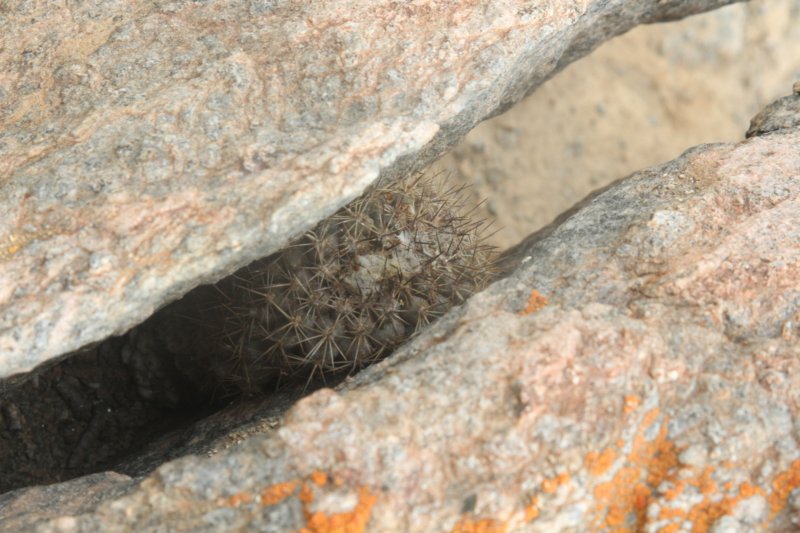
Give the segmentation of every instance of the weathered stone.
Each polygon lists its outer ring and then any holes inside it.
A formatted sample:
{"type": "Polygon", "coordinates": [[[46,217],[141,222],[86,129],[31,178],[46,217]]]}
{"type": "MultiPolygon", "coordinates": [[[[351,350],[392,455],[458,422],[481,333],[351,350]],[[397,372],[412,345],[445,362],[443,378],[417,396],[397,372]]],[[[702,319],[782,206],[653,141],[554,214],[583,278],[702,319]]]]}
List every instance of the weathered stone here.
{"type": "Polygon", "coordinates": [[[739,141],[748,121],[771,102],[784,95],[800,76],[797,59],[800,55],[800,0],[752,0],[672,23],[642,26],[606,43],[587,56],[569,65],[510,111],[476,125],[452,151],[434,163],[434,170],[449,173],[454,180],[471,185],[474,199],[488,199],[477,212],[496,221],[499,230],[490,241],[506,249],[547,224],[591,192],[637,170],[669,161],[691,146],[707,143],[739,141]]]}
{"type": "MultiPolygon", "coordinates": [[[[797,526],[796,494],[800,488],[800,450],[796,439],[800,409],[800,287],[800,128],[794,127],[735,144],[707,145],[690,150],[673,162],[638,173],[597,193],[507,254],[512,273],[449,314],[392,357],[364,371],[336,390],[324,389],[300,401],[276,427],[207,458],[188,456],[163,466],[136,485],[122,477],[102,504],[77,493],[42,511],[16,514],[0,524],[3,530],[75,531],[140,530],[168,523],[173,529],[204,531],[245,527],[265,531],[322,530],[335,523],[381,531],[449,531],[460,530],[555,531],[570,529],[659,531],[668,528],[787,531],[797,526]]],[[[43,489],[63,496],[76,482],[9,493],[2,502],[17,511],[25,500],[41,502],[43,489]]]]}
{"type": "Polygon", "coordinates": [[[747,137],[759,135],[782,129],[787,129],[797,127],[800,123],[800,80],[793,85],[793,94],[782,98],[766,107],[766,108],[752,119],[750,126],[746,134],[747,137]]]}
{"type": "Polygon", "coordinates": [[[0,375],[7,376],[127,329],[198,284],[217,279],[256,258],[267,255],[358,194],[380,174],[390,178],[424,166],[484,118],[508,108],[554,72],[603,41],[637,24],[679,17],[733,2],[725,0],[507,2],[343,2],[324,4],[295,1],[103,1],[54,5],[50,2],[7,2],[0,13],[0,182],[0,375]]]}

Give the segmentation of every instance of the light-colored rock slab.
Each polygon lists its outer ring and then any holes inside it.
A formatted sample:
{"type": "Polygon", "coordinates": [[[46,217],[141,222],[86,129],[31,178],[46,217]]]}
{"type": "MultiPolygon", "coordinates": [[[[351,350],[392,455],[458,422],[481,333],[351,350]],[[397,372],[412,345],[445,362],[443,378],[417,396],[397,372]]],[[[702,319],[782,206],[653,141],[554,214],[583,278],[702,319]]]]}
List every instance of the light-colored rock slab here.
{"type": "MultiPolygon", "coordinates": [[[[244,528],[268,531],[329,531],[337,524],[358,531],[679,531],[788,531],[797,527],[800,459],[797,436],[800,392],[800,130],[794,126],[735,144],[703,145],[664,165],[644,170],[597,193],[506,256],[513,273],[468,301],[390,358],[362,372],[338,390],[322,390],[299,402],[276,429],[208,457],[191,456],[166,464],[136,485],[123,478],[116,481],[118,491],[99,504],[78,496],[38,514],[19,513],[0,524],[2,530],[18,530],[38,524],[39,531],[135,531],[162,526],[197,531],[244,528]]],[[[22,497],[40,503],[46,494],[39,488],[8,494],[0,503],[14,507],[22,497]]],[[[62,495],[71,484],[48,488],[62,495]]]]}
{"type": "Polygon", "coordinates": [[[392,177],[426,165],[485,117],[506,109],[558,69],[609,38],[637,24],[675,18],[726,4],[732,0],[565,1],[333,2],[242,0],[226,2],[104,0],[80,3],[6,2],[0,13],[0,375],[7,376],[129,328],[197,284],[214,280],[255,258],[267,255],[357,195],[380,174],[392,177]]]}

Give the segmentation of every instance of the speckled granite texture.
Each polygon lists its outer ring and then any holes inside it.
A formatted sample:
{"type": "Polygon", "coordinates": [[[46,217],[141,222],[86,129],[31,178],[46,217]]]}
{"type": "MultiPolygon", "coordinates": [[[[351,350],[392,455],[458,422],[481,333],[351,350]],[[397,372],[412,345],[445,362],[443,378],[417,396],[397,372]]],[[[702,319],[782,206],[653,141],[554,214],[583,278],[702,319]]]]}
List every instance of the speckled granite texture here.
{"type": "Polygon", "coordinates": [[[511,273],[457,308],[390,358],[364,371],[335,390],[323,389],[300,401],[279,421],[245,432],[233,442],[168,463],[140,480],[108,473],[63,484],[20,490],[0,498],[3,531],[135,531],[168,527],[175,530],[344,531],[645,531],[790,531],[800,526],[800,452],[797,435],[800,392],[800,129],[783,128],[739,143],[698,146],[670,163],[645,170],[596,193],[505,256],[511,273]]]}
{"type": "Polygon", "coordinates": [[[671,19],[727,4],[732,0],[606,0],[365,2],[350,0],[327,2],[243,0],[219,2],[134,0],[100,0],[80,3],[4,2],[0,12],[0,375],[8,376],[127,329],[198,284],[215,280],[256,258],[266,256],[359,194],[377,176],[394,177],[425,166],[485,117],[502,112],[567,63],[636,24],[671,19]]]}

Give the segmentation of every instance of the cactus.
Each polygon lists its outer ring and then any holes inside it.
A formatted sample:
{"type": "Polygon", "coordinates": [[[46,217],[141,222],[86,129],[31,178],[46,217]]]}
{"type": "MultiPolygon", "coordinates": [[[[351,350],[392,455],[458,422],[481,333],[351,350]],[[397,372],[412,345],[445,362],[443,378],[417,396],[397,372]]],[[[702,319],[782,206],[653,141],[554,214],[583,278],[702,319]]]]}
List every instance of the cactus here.
{"type": "Polygon", "coordinates": [[[493,249],[483,242],[484,221],[472,221],[464,210],[463,188],[446,187],[443,177],[420,176],[386,185],[379,184],[279,252],[249,265],[215,286],[221,303],[211,312],[218,317],[210,342],[200,342],[209,351],[202,359],[214,376],[246,392],[282,380],[353,372],[388,355],[395,347],[487,283],[492,274],[493,249]]]}

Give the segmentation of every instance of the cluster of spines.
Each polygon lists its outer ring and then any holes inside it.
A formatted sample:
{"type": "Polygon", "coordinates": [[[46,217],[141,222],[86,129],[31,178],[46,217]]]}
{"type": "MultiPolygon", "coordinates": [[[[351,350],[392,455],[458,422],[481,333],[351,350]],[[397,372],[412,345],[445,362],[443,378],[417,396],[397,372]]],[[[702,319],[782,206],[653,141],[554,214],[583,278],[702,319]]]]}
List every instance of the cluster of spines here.
{"type": "Polygon", "coordinates": [[[409,180],[374,187],[280,252],[251,264],[217,287],[224,296],[226,311],[219,338],[222,353],[214,365],[215,372],[245,391],[287,378],[352,372],[387,355],[410,336],[486,285],[493,273],[493,251],[482,238],[486,223],[472,220],[464,210],[463,188],[446,188],[442,176],[429,177],[421,175],[409,180]]]}

